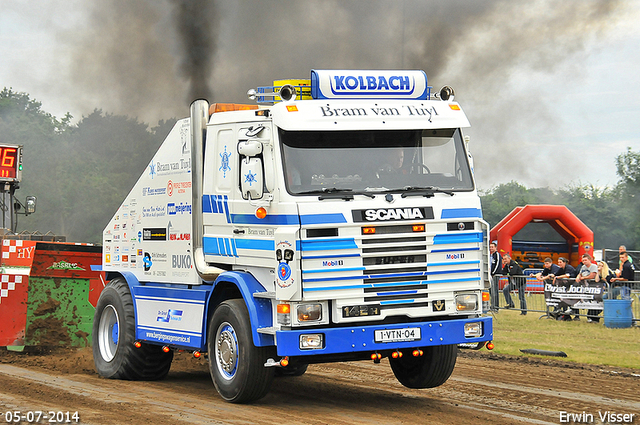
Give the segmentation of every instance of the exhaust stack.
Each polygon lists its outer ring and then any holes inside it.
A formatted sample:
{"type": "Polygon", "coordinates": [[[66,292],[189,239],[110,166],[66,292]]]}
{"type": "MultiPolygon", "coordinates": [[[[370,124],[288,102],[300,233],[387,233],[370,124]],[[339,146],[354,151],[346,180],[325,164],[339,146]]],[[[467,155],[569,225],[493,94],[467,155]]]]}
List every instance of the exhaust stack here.
{"type": "Polygon", "coordinates": [[[203,246],[203,232],[202,183],[206,130],[209,114],[209,104],[207,100],[199,99],[192,103],[190,109],[191,141],[191,161],[192,183],[192,243],[194,263],[197,272],[201,279],[205,281],[214,281],[223,270],[207,264],[204,257],[203,246]]]}

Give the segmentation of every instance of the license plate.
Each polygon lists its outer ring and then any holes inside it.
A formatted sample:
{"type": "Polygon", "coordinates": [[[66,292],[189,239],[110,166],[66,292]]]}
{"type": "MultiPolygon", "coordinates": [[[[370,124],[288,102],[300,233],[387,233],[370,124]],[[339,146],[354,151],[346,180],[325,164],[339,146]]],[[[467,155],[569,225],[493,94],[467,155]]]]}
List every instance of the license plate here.
{"type": "Polygon", "coordinates": [[[395,329],[375,330],[374,337],[374,341],[378,343],[399,342],[421,340],[421,328],[404,328],[402,329],[395,329]]]}

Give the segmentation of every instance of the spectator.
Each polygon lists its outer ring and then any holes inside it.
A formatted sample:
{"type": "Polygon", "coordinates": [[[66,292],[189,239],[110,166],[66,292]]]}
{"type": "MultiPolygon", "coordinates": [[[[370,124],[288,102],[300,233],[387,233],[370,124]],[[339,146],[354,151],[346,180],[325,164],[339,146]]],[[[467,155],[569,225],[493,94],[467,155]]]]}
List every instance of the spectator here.
{"type": "MultiPolygon", "coordinates": [[[[591,280],[595,280],[598,273],[598,269],[596,264],[592,263],[592,257],[588,254],[584,253],[581,260],[582,264],[579,269],[575,280],[576,284],[588,284],[587,281],[591,280]]],[[[571,320],[570,315],[572,313],[572,309],[570,305],[566,312],[568,316],[567,320],[571,320]]],[[[573,320],[580,320],[578,315],[579,311],[576,310],[573,320]]],[[[563,304],[562,302],[559,304],[563,304]]]]}
{"type": "Polygon", "coordinates": [[[587,280],[594,280],[598,272],[597,265],[592,262],[592,257],[588,254],[584,253],[581,260],[582,264],[580,268],[576,277],[576,284],[587,280]]]}
{"type": "Polygon", "coordinates": [[[544,264],[542,272],[537,273],[533,276],[539,281],[544,282],[548,281],[553,282],[553,279],[557,273],[561,268],[557,265],[553,264],[553,259],[547,256],[544,260],[544,264]]]}
{"type": "Polygon", "coordinates": [[[503,267],[502,274],[509,276],[509,283],[503,288],[503,292],[507,305],[505,308],[515,308],[510,292],[513,289],[517,288],[520,302],[521,315],[527,315],[526,309],[527,310],[525,295],[526,283],[526,279],[523,275],[523,271],[516,261],[512,259],[509,254],[504,254],[502,258],[502,263],[503,267]]]}
{"type": "MultiPolygon", "coordinates": [[[[611,279],[616,276],[610,269],[605,261],[599,261],[597,264],[598,272],[594,280],[598,283],[603,283],[603,291],[607,290],[608,285],[611,281],[611,279]]],[[[599,316],[600,310],[593,309],[587,312],[588,317],[587,322],[592,323],[599,323],[600,318],[599,316]]],[[[603,299],[607,297],[606,293],[603,292],[603,299]]]]}
{"type": "MultiPolygon", "coordinates": [[[[621,269],[616,271],[615,276],[611,279],[611,283],[626,281],[634,281],[634,276],[635,268],[633,264],[629,261],[629,257],[626,251],[620,252],[620,259],[622,263],[621,269]]],[[[612,299],[616,299],[622,288],[617,286],[611,289],[612,299]]]]}
{"type": "Polygon", "coordinates": [[[491,263],[491,274],[492,276],[498,274],[501,269],[501,256],[497,250],[497,246],[495,242],[491,242],[489,246],[490,251],[491,263]]]}
{"type": "MultiPolygon", "coordinates": [[[[576,277],[577,272],[574,267],[569,264],[567,259],[563,257],[558,257],[558,263],[559,269],[556,275],[553,279],[553,284],[557,286],[563,286],[567,288],[571,286],[572,279],[576,277]]],[[[561,302],[556,307],[555,311],[550,314],[558,320],[567,320],[568,316],[561,314],[568,304],[561,302]]]]}
{"type": "Polygon", "coordinates": [[[498,306],[498,298],[499,290],[498,281],[499,277],[497,275],[501,272],[502,268],[501,264],[502,260],[501,256],[497,250],[497,246],[495,242],[491,242],[489,246],[490,252],[490,274],[492,279],[491,286],[491,305],[492,309],[496,309],[498,306]]]}
{"type": "Polygon", "coordinates": [[[555,285],[561,285],[567,287],[571,286],[571,279],[576,278],[577,272],[574,267],[569,264],[567,259],[563,257],[558,257],[558,265],[560,269],[554,278],[553,283],[555,285]]]}
{"type": "MultiPolygon", "coordinates": [[[[627,250],[625,245],[621,245],[619,248],[619,256],[624,252],[628,252],[625,250],[627,250]]],[[[621,270],[623,265],[624,261],[623,262],[620,256],[619,258],[619,265],[618,269],[621,270]]],[[[633,263],[633,259],[627,254],[628,259],[630,263],[633,263]]]]}
{"type": "Polygon", "coordinates": [[[596,277],[596,282],[607,281],[605,282],[610,283],[612,278],[616,276],[615,275],[611,270],[608,265],[605,261],[599,261],[597,264],[598,270],[598,274],[596,277]]]}

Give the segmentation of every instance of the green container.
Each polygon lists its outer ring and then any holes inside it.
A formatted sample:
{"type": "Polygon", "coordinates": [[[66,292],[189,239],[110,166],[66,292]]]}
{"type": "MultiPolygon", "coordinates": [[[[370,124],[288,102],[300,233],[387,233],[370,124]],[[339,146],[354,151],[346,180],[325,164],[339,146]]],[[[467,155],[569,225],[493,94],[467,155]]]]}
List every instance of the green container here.
{"type": "Polygon", "coordinates": [[[91,345],[92,322],[98,298],[104,286],[104,278],[100,271],[92,271],[92,265],[101,265],[102,247],[84,244],[5,239],[0,244],[0,275],[2,282],[2,289],[0,311],[0,346],[17,347],[31,346],[52,347],[86,347],[91,345]]]}
{"type": "Polygon", "coordinates": [[[43,346],[86,347],[91,345],[90,338],[92,327],[92,322],[95,309],[88,301],[90,283],[88,279],[31,277],[29,281],[29,301],[27,311],[27,328],[25,338],[25,346],[43,346]]]}

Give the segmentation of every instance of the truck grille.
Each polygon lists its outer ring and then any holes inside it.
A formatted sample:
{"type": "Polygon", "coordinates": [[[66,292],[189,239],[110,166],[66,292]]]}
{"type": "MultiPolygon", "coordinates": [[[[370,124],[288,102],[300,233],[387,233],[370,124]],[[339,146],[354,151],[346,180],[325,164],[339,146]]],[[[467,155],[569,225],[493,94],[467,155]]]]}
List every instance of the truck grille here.
{"type": "Polygon", "coordinates": [[[337,316],[344,306],[372,306],[380,310],[380,315],[407,314],[424,315],[425,311],[435,311],[431,303],[437,301],[452,304],[453,291],[479,289],[481,280],[482,231],[475,230],[473,223],[465,223],[466,230],[460,231],[456,222],[455,227],[445,221],[427,224],[411,225],[388,225],[372,227],[357,226],[340,228],[340,236],[328,237],[319,236],[333,232],[307,230],[307,237],[301,241],[303,296],[305,300],[333,300],[337,316]]]}

